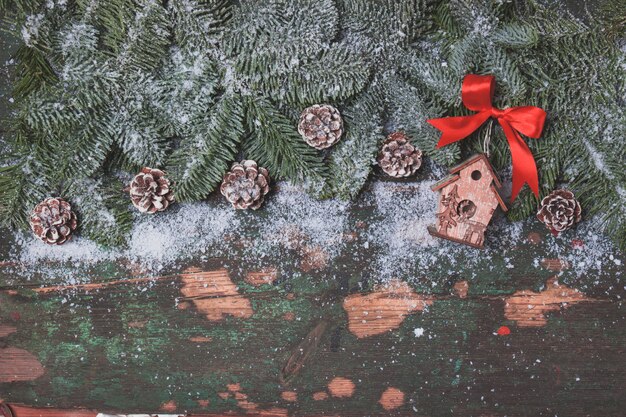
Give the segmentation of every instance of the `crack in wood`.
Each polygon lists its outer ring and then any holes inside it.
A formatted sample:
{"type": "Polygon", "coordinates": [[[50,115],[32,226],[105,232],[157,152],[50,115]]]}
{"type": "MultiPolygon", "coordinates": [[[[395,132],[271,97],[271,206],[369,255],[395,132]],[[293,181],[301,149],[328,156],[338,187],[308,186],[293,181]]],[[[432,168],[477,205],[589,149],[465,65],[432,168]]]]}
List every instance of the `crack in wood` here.
{"type": "Polygon", "coordinates": [[[284,385],[289,385],[289,384],[305,365],[306,361],[314,354],[318,347],[322,337],[326,330],[329,324],[327,321],[323,320],[316,325],[298,345],[294,350],[281,370],[280,375],[280,382],[284,385]]]}

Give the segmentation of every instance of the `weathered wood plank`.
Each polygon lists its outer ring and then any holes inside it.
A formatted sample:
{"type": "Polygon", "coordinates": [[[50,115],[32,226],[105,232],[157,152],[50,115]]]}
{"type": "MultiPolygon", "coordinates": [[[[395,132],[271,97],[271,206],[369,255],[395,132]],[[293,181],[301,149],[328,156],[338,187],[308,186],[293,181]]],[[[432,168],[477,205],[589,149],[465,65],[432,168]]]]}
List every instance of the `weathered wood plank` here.
{"type": "Polygon", "coordinates": [[[100,286],[53,287],[30,293],[15,292],[0,294],[0,322],[17,330],[3,337],[5,348],[27,350],[39,360],[46,373],[27,383],[28,389],[0,383],[0,392],[10,401],[33,404],[37,401],[53,402],[56,407],[84,407],[118,413],[141,412],[267,412],[309,416],[338,414],[342,416],[412,414],[414,406],[425,415],[436,415],[447,409],[453,415],[477,414],[540,415],[548,410],[561,415],[614,414],[626,403],[614,388],[626,382],[626,368],[622,360],[626,338],[620,300],[588,296],[551,279],[540,291],[522,289],[505,294],[487,293],[465,280],[451,283],[448,294],[424,294],[401,283],[375,287],[367,292],[337,298],[339,282],[310,275],[256,287],[246,282],[247,272],[232,274],[229,266],[210,270],[187,269],[184,273],[144,279],[116,280],[100,286]],[[545,396],[568,399],[546,409],[545,396]],[[510,336],[497,336],[496,331],[502,324],[511,327],[510,336]],[[532,313],[532,326],[528,327],[524,307],[532,313]],[[230,300],[235,298],[243,313],[230,300]]]}

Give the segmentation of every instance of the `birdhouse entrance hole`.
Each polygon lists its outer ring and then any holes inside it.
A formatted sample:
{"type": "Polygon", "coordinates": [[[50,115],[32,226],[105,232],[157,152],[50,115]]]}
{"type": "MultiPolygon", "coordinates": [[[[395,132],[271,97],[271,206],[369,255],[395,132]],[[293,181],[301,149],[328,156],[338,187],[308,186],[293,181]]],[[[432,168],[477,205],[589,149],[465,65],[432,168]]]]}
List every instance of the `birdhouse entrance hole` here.
{"type": "Polygon", "coordinates": [[[457,212],[460,221],[463,221],[472,218],[476,212],[476,205],[470,200],[462,200],[457,207],[457,212]]]}

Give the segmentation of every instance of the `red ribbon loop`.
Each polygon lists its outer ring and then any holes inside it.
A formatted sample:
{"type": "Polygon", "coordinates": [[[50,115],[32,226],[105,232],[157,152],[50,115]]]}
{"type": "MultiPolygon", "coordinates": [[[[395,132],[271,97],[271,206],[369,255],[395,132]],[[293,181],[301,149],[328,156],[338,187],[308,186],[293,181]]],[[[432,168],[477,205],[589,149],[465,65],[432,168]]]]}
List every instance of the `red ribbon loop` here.
{"type": "Polygon", "coordinates": [[[511,201],[514,201],[524,184],[527,183],[536,196],[539,197],[538,175],[535,161],[531,151],[521,137],[520,133],[535,139],[540,137],[545,122],[546,112],[539,107],[527,106],[509,108],[502,110],[492,106],[492,100],[495,88],[495,77],[470,74],[465,77],[462,86],[462,100],[465,107],[478,113],[468,116],[452,117],[433,119],[427,121],[443,133],[437,147],[439,148],[465,138],[474,132],[490,117],[496,118],[503,129],[511,151],[513,170],[513,180],[511,201]]]}

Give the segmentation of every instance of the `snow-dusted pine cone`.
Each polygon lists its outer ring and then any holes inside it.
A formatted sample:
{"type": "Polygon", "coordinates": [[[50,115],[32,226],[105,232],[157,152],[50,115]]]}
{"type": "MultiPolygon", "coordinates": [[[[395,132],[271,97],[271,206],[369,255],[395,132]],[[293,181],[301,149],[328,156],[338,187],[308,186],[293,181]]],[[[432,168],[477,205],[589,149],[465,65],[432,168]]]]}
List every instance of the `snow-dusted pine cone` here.
{"type": "Polygon", "coordinates": [[[410,144],[407,136],[402,132],[395,132],[388,136],[381,149],[378,156],[378,162],[383,171],[390,176],[398,178],[411,176],[416,173],[421,166],[422,162],[422,151],[410,144]]]}
{"type": "Polygon", "coordinates": [[[567,190],[555,190],[542,200],[540,209],[537,215],[538,219],[544,223],[555,235],[562,231],[569,229],[581,220],[581,207],[579,203],[575,198],[573,193],[567,190]]]}
{"type": "Polygon", "coordinates": [[[314,105],[307,108],[302,112],[298,127],[298,131],[309,145],[318,149],[325,149],[337,143],[343,134],[343,123],[342,118],[339,112],[335,107],[328,105],[314,105]]]}
{"type": "Polygon", "coordinates": [[[237,209],[246,209],[250,208],[254,210],[260,208],[264,201],[264,197],[270,190],[269,184],[270,180],[268,170],[258,166],[256,162],[251,160],[245,160],[240,163],[233,163],[230,171],[226,173],[222,182],[220,189],[221,192],[232,205],[237,209]]]}
{"type": "Polygon", "coordinates": [[[46,198],[43,202],[39,203],[34,209],[30,217],[30,226],[35,235],[45,243],[53,245],[61,245],[70,239],[77,226],[77,218],[69,203],[60,198],[46,198]]]}
{"type": "Polygon", "coordinates": [[[129,190],[131,199],[134,206],[142,213],[154,213],[165,210],[174,200],[173,192],[170,186],[170,181],[165,177],[165,173],[162,170],[145,167],[135,176],[130,185],[129,190]]]}

